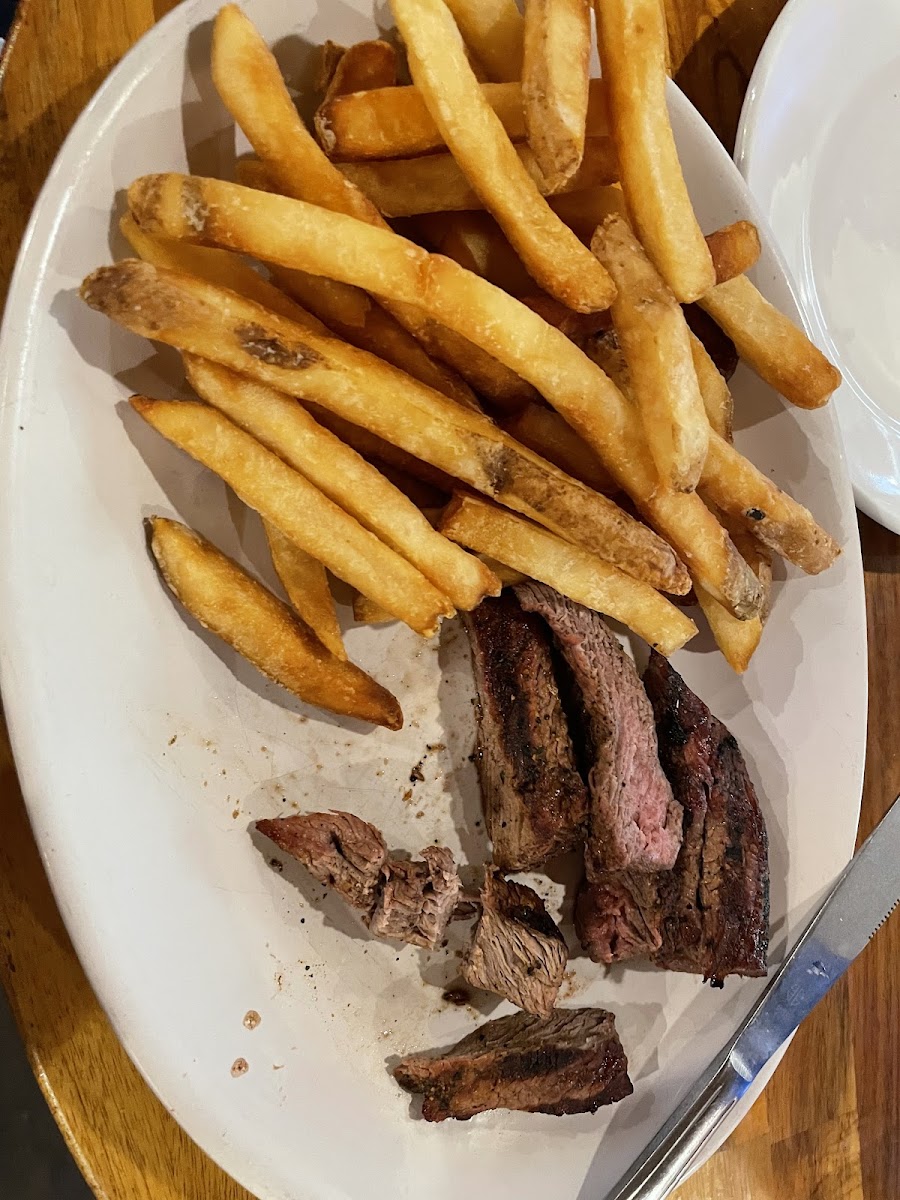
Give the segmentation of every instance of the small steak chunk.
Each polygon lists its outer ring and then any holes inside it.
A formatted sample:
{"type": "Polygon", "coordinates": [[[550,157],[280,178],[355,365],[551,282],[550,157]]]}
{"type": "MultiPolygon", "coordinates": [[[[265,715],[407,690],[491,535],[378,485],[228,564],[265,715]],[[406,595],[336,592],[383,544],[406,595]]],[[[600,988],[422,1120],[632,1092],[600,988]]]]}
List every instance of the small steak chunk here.
{"type": "Polygon", "coordinates": [[[684,810],[684,842],[673,872],[658,875],[660,905],[662,909],[661,944],[653,960],[668,969],[699,973],[717,985],[729,974],[757,976],[766,974],[769,907],[768,843],[765,823],[738,744],[728,730],[691,691],[663,656],[653,653],[643,681],[655,713],[662,763],[684,810]]]}
{"type": "Polygon", "coordinates": [[[506,1109],[562,1115],[596,1111],[599,1107],[617,1102],[633,1092],[627,1072],[627,1060],[615,1029],[614,1016],[599,1008],[556,1009],[547,1019],[521,1013],[491,1021],[474,1031],[450,1050],[436,1056],[412,1055],[402,1060],[392,1072],[398,1083],[409,1092],[424,1093],[423,1115],[426,1120],[467,1119],[485,1110],[506,1109]]]}
{"type": "Polygon", "coordinates": [[[462,975],[471,985],[500,995],[530,1013],[547,1016],[552,1012],[563,977],[568,956],[565,940],[547,911],[543,901],[531,888],[505,879],[496,870],[488,869],[482,894],[482,913],[474,932],[473,941],[462,967],[462,975]]]}
{"type": "Polygon", "coordinates": [[[593,961],[609,964],[652,955],[662,944],[660,929],[663,917],[658,894],[658,875],[654,873],[609,872],[599,876],[595,882],[583,881],[577,895],[574,916],[575,929],[581,943],[593,961]]]}
{"type": "Polygon", "coordinates": [[[351,906],[369,913],[374,906],[383,868],[387,860],[387,847],[381,834],[374,826],[347,812],[300,814],[256,822],[256,828],[280,848],[301,862],[318,881],[335,889],[351,906]]]}
{"type": "Polygon", "coordinates": [[[493,845],[493,861],[504,871],[537,869],[555,855],[575,848],[583,838],[587,799],[555,679],[552,642],[546,624],[534,614],[524,612],[510,588],[495,599],[489,597],[463,618],[471,646],[477,694],[478,739],[476,753],[487,831],[493,845]]]}
{"type": "Polygon", "coordinates": [[[635,668],[599,614],[564,597],[542,583],[526,583],[514,589],[524,609],[539,613],[549,624],[579,693],[584,737],[588,753],[589,827],[585,856],[588,878],[593,880],[606,871],[632,870],[645,872],[672,868],[681,842],[681,809],[660,766],[653,713],[635,668]]]}
{"type": "Polygon", "coordinates": [[[422,851],[423,861],[389,859],[383,870],[383,884],[373,911],[367,922],[371,933],[377,937],[402,941],[426,948],[435,948],[441,941],[455,909],[460,890],[460,882],[452,854],[446,847],[429,846],[422,851]]]}

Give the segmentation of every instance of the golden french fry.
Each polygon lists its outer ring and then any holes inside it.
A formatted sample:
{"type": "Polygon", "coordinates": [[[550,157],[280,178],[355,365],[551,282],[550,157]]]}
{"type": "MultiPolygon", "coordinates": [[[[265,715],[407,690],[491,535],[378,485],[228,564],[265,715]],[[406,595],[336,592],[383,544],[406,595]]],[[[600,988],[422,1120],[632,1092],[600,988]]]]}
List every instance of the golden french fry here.
{"type": "Polygon", "coordinates": [[[529,405],[504,423],[505,428],[514,438],[573,477],[595,490],[608,494],[614,493],[618,488],[593,450],[565,421],[556,411],[536,405],[529,405]]]}
{"type": "Polygon", "coordinates": [[[418,508],[375,468],[332,433],[318,424],[302,405],[291,397],[206,360],[186,356],[187,376],[196,393],[265,446],[415,567],[458,608],[472,609],[487,595],[497,594],[499,583],[478,560],[464,553],[436,532],[418,508]]]}
{"type": "Polygon", "coordinates": [[[692,491],[697,485],[706,456],[709,434],[709,424],[695,371],[689,331],[679,302],[657,271],[624,219],[613,213],[598,228],[590,246],[609,272],[618,290],[611,309],[614,326],[629,370],[632,396],[641,415],[645,435],[663,486],[679,491],[692,491]]]}
{"type": "Polygon", "coordinates": [[[354,664],[337,658],[289,608],[208,541],[178,522],[158,517],[150,519],[152,553],[171,592],[203,627],[218,635],[267,676],[309,704],[396,730],[403,726],[402,712],[395,698],[354,664]]]}
{"type": "MultiPolygon", "coordinates": [[[[139,258],[154,265],[180,271],[234,291],[266,308],[301,324],[311,324],[314,328],[319,324],[311,314],[278,288],[264,278],[238,256],[230,251],[194,245],[181,241],[153,236],[137,225],[129,212],[120,218],[119,229],[139,258]]],[[[359,292],[367,302],[371,303],[365,293],[359,292]]]]}
{"type": "Polygon", "coordinates": [[[699,604],[706,618],[716,643],[728,663],[736,673],[741,674],[745,672],[762,636],[763,624],[760,615],[745,621],[737,620],[700,585],[695,585],[695,593],[699,604]]]}
{"type": "Polygon", "coordinates": [[[134,396],[130,402],[135,411],[163,436],[221,477],[245,503],[344,581],[364,591],[426,638],[436,633],[441,617],[454,615],[453,605],[416,568],[372,534],[306,479],[215,409],[195,402],[155,400],[134,396]]]}
{"type": "Polygon", "coordinates": [[[395,86],[398,78],[398,56],[395,46],[381,39],[374,39],[356,43],[345,49],[335,63],[323,93],[326,101],[335,97],[358,92],[395,86]]]}
{"type": "Polygon", "coordinates": [[[526,0],[522,86],[527,139],[552,193],[557,191],[577,172],[584,151],[588,105],[591,34],[590,0],[526,0]]]}
{"type": "MultiPolygon", "coordinates": [[[[143,177],[130,185],[128,202],[138,222],[162,234],[239,249],[260,258],[331,275],[414,304],[483,347],[528,379],[596,451],[621,488],[627,491],[647,519],[684,555],[709,591],[739,617],[755,615],[760,603],[759,584],[704,504],[692,495],[661,492],[637,413],[610,379],[561,333],[511,297],[442,256],[431,255],[401,237],[303,203],[214,180],[168,175],[143,177]]],[[[114,291],[108,267],[91,278],[105,281],[101,293],[114,291]]],[[[396,442],[398,433],[393,429],[375,431],[396,442]]],[[[684,580],[679,574],[677,587],[660,584],[662,590],[678,592],[684,580]]],[[[224,350],[211,347],[201,353],[213,359],[224,350]]],[[[251,373],[247,366],[229,362],[236,369],[251,373]]],[[[286,390],[303,390],[297,382],[286,390]]]]}
{"type": "Polygon", "coordinates": [[[374,601],[361,593],[356,593],[352,601],[352,608],[354,619],[359,624],[379,624],[392,622],[396,619],[388,612],[374,601]]]}
{"type": "Polygon", "coordinates": [[[668,116],[665,92],[667,76],[667,36],[663,6],[659,0],[594,0],[602,72],[607,86],[611,126],[618,154],[622,187],[629,212],[643,247],[680,302],[695,301],[714,285],[715,275],[711,256],[694,214],[681,169],[668,116]]]}
{"type": "Polygon", "coordinates": [[[266,537],[275,570],[296,613],[313,631],[329,651],[342,661],[347,659],[333,598],[328,583],[326,571],[322,564],[286,537],[272,523],[264,522],[266,537]]]}
{"type": "Polygon", "coordinates": [[[420,215],[414,222],[418,238],[433,251],[443,254],[513,295],[521,296],[534,290],[534,282],[491,215],[479,210],[420,215]]]}
{"type": "Polygon", "coordinates": [[[759,580],[763,594],[763,603],[759,617],[764,625],[768,618],[771,606],[771,596],[773,577],[771,550],[760,542],[756,535],[745,528],[731,516],[717,509],[715,514],[732,538],[736,547],[759,580]]]}
{"type": "MultiPolygon", "coordinates": [[[[451,154],[433,154],[407,159],[396,158],[382,161],[339,163],[339,169],[386,217],[397,218],[422,214],[491,209],[527,266],[528,261],[521,237],[510,235],[509,222],[540,211],[539,206],[547,207],[539,197],[551,193],[551,183],[543,176],[532,149],[523,143],[513,147],[507,142],[519,167],[518,180],[528,179],[533,203],[517,205],[515,196],[505,194],[498,200],[499,188],[483,188],[474,171],[462,167],[451,154]]],[[[571,177],[557,186],[567,191],[578,191],[608,184],[616,179],[618,172],[614,147],[609,137],[591,138],[586,144],[583,161],[571,177]]]]}
{"type": "Polygon", "coordinates": [[[840,548],[831,536],[819,526],[809,511],[781,489],[721,437],[712,432],[701,484],[703,497],[752,532],[759,541],[810,574],[817,574],[829,567],[840,553],[840,548]]]}
{"type": "Polygon", "coordinates": [[[619,185],[613,184],[548,197],[548,203],[567,226],[571,228],[583,243],[589,246],[595,230],[609,215],[616,213],[628,220],[628,215],[622,190],[619,185]]]}
{"type": "Polygon", "coordinates": [[[497,81],[518,81],[522,74],[523,48],[523,21],[514,0],[447,0],[447,4],[467,46],[484,68],[490,79],[497,81]]]}
{"type": "Polygon", "coordinates": [[[522,303],[541,316],[547,323],[552,325],[582,348],[593,337],[608,330],[610,326],[610,315],[608,311],[589,314],[576,313],[544,293],[519,296],[522,303]]]}
{"type": "Polygon", "coordinates": [[[716,276],[716,283],[720,284],[746,272],[752,268],[758,260],[761,250],[761,245],[757,229],[750,221],[739,220],[706,236],[706,241],[710,251],[716,276]]]}
{"type": "Polygon", "coordinates": [[[480,558],[502,582],[503,587],[514,586],[527,581],[528,577],[524,573],[515,570],[485,554],[479,554],[480,558]]]}
{"type": "Polygon", "coordinates": [[[745,276],[738,276],[709,290],[698,302],[732,340],[741,358],[757,372],[763,380],[796,406],[807,409],[822,407],[841,382],[841,374],[795,324],[771,305],[745,276]]]}
{"type": "Polygon", "coordinates": [[[725,379],[720,373],[700,339],[692,331],[690,335],[691,350],[694,367],[703,402],[711,428],[728,442],[732,442],[733,418],[733,399],[725,379]]]}
{"type": "Polygon", "coordinates": [[[626,397],[631,398],[631,384],[630,371],[615,329],[611,328],[597,334],[586,343],[584,349],[588,357],[604,371],[626,397]]]}
{"type": "MultiPolygon", "coordinates": [[[[213,29],[212,75],[221,98],[263,162],[278,191],[387,229],[385,220],[362,192],[352,186],[330,161],[300,120],[273,55],[251,22],[236,5],[228,4],[218,12],[213,29]]],[[[431,352],[480,388],[502,376],[501,383],[511,390],[518,381],[510,378],[513,373],[487,361],[488,356],[449,330],[442,330],[411,306],[388,305],[390,313],[431,352]]],[[[366,318],[352,320],[347,312],[342,318],[346,326],[363,325],[366,318]]],[[[341,306],[350,302],[344,295],[336,297],[341,306]]],[[[316,286],[328,288],[324,279],[316,286]]],[[[306,288],[307,303],[312,289],[306,288]]]]}
{"type": "MultiPolygon", "coordinates": [[[[352,160],[406,158],[447,148],[443,137],[416,86],[388,88],[334,98],[320,108],[320,136],[327,153],[337,159],[352,160]]],[[[522,85],[517,81],[508,83],[484,83],[480,85],[483,98],[496,114],[511,141],[516,142],[526,139],[522,85]]],[[[609,128],[604,86],[601,79],[591,79],[589,85],[586,137],[593,138],[608,136],[609,128]]]]}
{"type": "MultiPolygon", "coordinates": [[[[221,364],[285,392],[310,399],[369,429],[383,438],[579,542],[602,552],[606,558],[668,591],[687,591],[686,570],[666,543],[603,496],[591,491],[514,441],[483,415],[464,409],[366,353],[301,328],[234,295],[197,280],[129,259],[93,273],[82,285],[82,296],[89,304],[135,332],[221,364]]],[[[328,558],[295,539],[329,567],[328,558]]],[[[359,589],[378,600],[371,587],[359,589]]]]}
{"type": "Polygon", "coordinates": [[[448,502],[449,492],[439,490],[430,484],[382,460],[374,459],[367,459],[383,475],[419,509],[428,514],[425,510],[440,509],[448,502]]]}
{"type": "Polygon", "coordinates": [[[318,49],[318,59],[313,81],[313,88],[316,93],[326,94],[339,64],[347,49],[345,46],[327,39],[318,49]]]}
{"type": "Polygon", "coordinates": [[[696,626],[685,613],[649,586],[638,582],[596,556],[578,548],[512,513],[474,497],[456,496],[446,510],[439,526],[443,533],[476,551],[488,554],[515,569],[554,588],[565,596],[622,622],[662,653],[669,654],[678,649],[696,633],[696,626]]]}
{"type": "Polygon", "coordinates": [[[605,270],[549,208],[516,152],[497,117],[484,99],[479,85],[467,63],[460,33],[442,0],[392,0],[392,10],[406,46],[411,75],[456,161],[487,207],[494,215],[529,271],[544,290],[579,312],[608,308],[614,289],[605,270]]]}

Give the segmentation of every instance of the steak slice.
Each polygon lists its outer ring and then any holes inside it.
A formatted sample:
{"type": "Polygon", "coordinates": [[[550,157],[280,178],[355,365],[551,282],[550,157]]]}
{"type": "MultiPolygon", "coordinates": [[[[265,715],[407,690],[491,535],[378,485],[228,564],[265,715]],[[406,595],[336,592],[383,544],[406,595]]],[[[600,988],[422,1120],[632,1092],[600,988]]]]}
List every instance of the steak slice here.
{"type": "Polygon", "coordinates": [[[462,967],[462,975],[471,985],[500,995],[530,1013],[548,1017],[552,1011],[563,977],[568,957],[567,944],[540,897],[529,887],[504,879],[500,873],[488,868],[482,893],[482,912],[475,929],[472,943],[462,967]]]}
{"type": "Polygon", "coordinates": [[[718,986],[728,974],[758,976],[766,974],[769,927],[768,843],[765,822],[736,739],[687,686],[665,658],[653,652],[643,681],[655,714],[662,763],[684,810],[684,842],[673,872],[658,876],[659,898],[662,910],[661,943],[653,961],[669,969],[701,974],[718,986]]]}
{"type": "Polygon", "coordinates": [[[489,598],[463,617],[471,648],[476,686],[478,736],[476,754],[487,831],[493,845],[493,861],[505,871],[536,869],[555,855],[573,849],[583,840],[587,798],[555,679],[552,642],[545,624],[536,616],[524,611],[508,588],[497,599],[489,598]]]}
{"type": "Polygon", "coordinates": [[[659,899],[658,873],[609,872],[602,875],[594,883],[584,879],[577,894],[574,915],[575,929],[581,943],[593,961],[608,964],[652,956],[662,945],[661,929],[663,914],[659,899]]]}
{"type": "Polygon", "coordinates": [[[598,613],[566,598],[541,583],[525,583],[515,589],[523,608],[539,613],[549,624],[579,695],[588,761],[589,821],[585,859],[588,878],[593,880],[605,871],[640,871],[669,870],[676,860],[681,840],[681,809],[660,766],[653,713],[635,667],[598,613]]]}
{"type": "Polygon", "coordinates": [[[387,860],[387,847],[381,834],[374,826],[347,812],[318,812],[256,821],[257,830],[303,864],[317,880],[337,891],[349,905],[369,913],[374,906],[383,868],[387,860]]]}
{"type": "Polygon", "coordinates": [[[445,847],[430,846],[422,851],[423,861],[389,859],[383,869],[383,883],[373,911],[366,921],[371,933],[376,937],[399,940],[425,948],[435,948],[442,940],[457,903],[460,890],[460,882],[452,853],[445,847]]]}
{"type": "Polygon", "coordinates": [[[466,1120],[480,1112],[500,1108],[557,1115],[596,1111],[599,1107],[617,1102],[633,1092],[627,1072],[627,1060],[617,1034],[613,1015],[599,1008],[556,1009],[548,1018],[519,1013],[486,1023],[442,1055],[409,1055],[392,1071],[399,1085],[410,1092],[424,1093],[423,1116],[427,1121],[466,1120]]]}

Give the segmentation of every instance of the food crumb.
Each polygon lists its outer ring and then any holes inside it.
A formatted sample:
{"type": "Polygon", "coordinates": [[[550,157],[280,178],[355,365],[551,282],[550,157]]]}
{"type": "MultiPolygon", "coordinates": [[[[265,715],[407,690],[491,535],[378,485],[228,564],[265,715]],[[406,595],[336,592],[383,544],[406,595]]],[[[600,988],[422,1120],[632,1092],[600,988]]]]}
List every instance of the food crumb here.
{"type": "Polygon", "coordinates": [[[407,789],[404,793],[402,797],[403,803],[410,803],[413,794],[411,789],[407,789]]]}
{"type": "Polygon", "coordinates": [[[177,740],[177,734],[173,734],[169,740],[167,744],[171,746],[175,744],[177,740]]]}
{"type": "Polygon", "coordinates": [[[415,815],[416,819],[420,819],[420,818],[424,817],[424,810],[418,810],[415,815]]]}
{"type": "Polygon", "coordinates": [[[249,1069],[249,1065],[246,1059],[239,1057],[234,1062],[231,1067],[231,1076],[237,1078],[246,1074],[249,1069]]]}
{"type": "Polygon", "coordinates": [[[232,812],[232,818],[237,819],[240,814],[240,810],[237,806],[232,812]]]}
{"type": "Polygon", "coordinates": [[[243,1025],[249,1030],[253,1030],[258,1027],[261,1022],[261,1016],[257,1011],[252,1009],[247,1011],[243,1019],[243,1025]]]}
{"type": "Polygon", "coordinates": [[[279,859],[273,857],[269,861],[269,866],[279,874],[283,873],[284,865],[279,859]]]}
{"type": "Polygon", "coordinates": [[[281,972],[275,973],[275,982],[276,986],[279,991],[282,989],[283,983],[283,976],[281,972]]]}
{"type": "Polygon", "coordinates": [[[447,1002],[456,1006],[462,1006],[468,1004],[471,998],[469,991],[465,987],[459,986],[453,988],[449,988],[443,992],[442,999],[447,1002]]]}
{"type": "Polygon", "coordinates": [[[283,1069],[284,1065],[285,1064],[273,1064],[272,1069],[275,1071],[283,1069]]]}

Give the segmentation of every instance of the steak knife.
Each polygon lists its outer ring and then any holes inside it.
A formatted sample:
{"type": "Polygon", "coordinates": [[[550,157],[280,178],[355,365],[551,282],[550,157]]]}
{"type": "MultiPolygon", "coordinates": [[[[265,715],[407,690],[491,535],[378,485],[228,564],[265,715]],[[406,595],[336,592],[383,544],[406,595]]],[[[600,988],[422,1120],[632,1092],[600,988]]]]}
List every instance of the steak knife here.
{"type": "Polygon", "coordinates": [[[900,796],[854,856],[732,1040],[719,1053],[648,1147],[608,1195],[606,1200],[664,1200],[685,1179],[695,1159],[771,1057],[838,980],[900,902],[900,796]]]}

